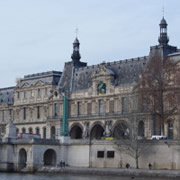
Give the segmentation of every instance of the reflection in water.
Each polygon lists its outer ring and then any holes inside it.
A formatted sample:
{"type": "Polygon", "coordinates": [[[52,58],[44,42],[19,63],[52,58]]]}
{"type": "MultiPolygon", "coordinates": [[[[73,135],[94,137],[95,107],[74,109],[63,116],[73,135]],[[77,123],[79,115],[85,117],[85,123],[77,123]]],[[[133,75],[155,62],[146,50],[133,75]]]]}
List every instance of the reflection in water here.
{"type": "MultiPolygon", "coordinates": [[[[70,175],[52,174],[26,174],[20,173],[22,174],[16,173],[0,173],[0,180],[110,180],[133,180],[131,179],[138,180],[164,180],[164,179],[146,178],[140,178],[122,177],[115,177],[107,176],[109,177],[99,176],[90,176],[92,175],[86,176],[78,176],[70,175]]],[[[169,178],[168,180],[170,180],[169,178]]]]}

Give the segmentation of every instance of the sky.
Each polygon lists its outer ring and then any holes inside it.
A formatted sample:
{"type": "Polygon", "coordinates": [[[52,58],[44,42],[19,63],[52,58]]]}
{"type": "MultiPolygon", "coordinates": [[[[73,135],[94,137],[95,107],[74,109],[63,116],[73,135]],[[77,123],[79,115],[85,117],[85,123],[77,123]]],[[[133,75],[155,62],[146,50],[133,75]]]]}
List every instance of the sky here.
{"type": "Polygon", "coordinates": [[[17,78],[22,78],[26,75],[54,70],[59,71],[63,71],[64,63],[71,60],[72,48],[72,44],[76,36],[76,28],[78,28],[78,38],[80,42],[81,61],[86,62],[90,65],[102,63],[104,61],[109,62],[149,55],[150,46],[158,44],[159,28],[159,24],[163,14],[163,6],[164,8],[164,16],[168,23],[168,33],[170,40],[169,44],[176,46],[180,46],[180,38],[179,34],[180,30],[180,0],[0,0],[0,88],[15,86],[17,78]]]}

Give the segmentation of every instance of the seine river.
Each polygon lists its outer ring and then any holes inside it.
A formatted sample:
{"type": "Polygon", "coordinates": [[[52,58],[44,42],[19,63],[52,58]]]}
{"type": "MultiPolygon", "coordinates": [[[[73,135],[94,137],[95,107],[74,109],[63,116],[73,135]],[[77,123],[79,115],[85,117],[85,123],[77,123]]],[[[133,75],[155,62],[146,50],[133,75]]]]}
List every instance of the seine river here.
{"type": "Polygon", "coordinates": [[[77,176],[54,174],[27,174],[9,173],[0,173],[0,180],[133,180],[131,179],[138,180],[163,180],[165,179],[148,178],[140,178],[122,177],[115,177],[107,176],[109,177],[99,176],[77,176]]]}

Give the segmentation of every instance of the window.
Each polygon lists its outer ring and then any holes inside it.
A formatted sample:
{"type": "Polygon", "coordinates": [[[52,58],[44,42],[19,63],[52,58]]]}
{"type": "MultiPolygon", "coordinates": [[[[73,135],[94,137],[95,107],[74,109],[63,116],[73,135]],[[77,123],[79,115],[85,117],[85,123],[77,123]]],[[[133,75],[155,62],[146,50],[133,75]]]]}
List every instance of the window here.
{"type": "Polygon", "coordinates": [[[79,117],[81,114],[81,110],[82,106],[81,102],[78,102],[77,105],[77,113],[79,117]]]}
{"type": "Polygon", "coordinates": [[[103,113],[103,100],[99,100],[99,115],[102,115],[103,113]]]}
{"type": "Polygon", "coordinates": [[[38,89],[38,95],[40,98],[41,94],[41,89],[38,89]]]}
{"type": "Polygon", "coordinates": [[[172,121],[168,121],[168,139],[173,139],[173,122],[172,121]]]}
{"type": "Polygon", "coordinates": [[[20,92],[17,92],[17,99],[21,98],[20,97],[20,92]]]}
{"type": "Polygon", "coordinates": [[[40,119],[40,108],[41,107],[37,106],[37,118],[40,119]]]}
{"type": "Polygon", "coordinates": [[[23,111],[23,119],[26,120],[26,108],[24,106],[23,111]]]}
{"type": "Polygon", "coordinates": [[[127,111],[127,98],[126,97],[122,97],[121,99],[122,105],[122,113],[126,113],[127,111]]]}
{"type": "Polygon", "coordinates": [[[97,158],[104,158],[104,151],[97,151],[97,158]]]}
{"type": "Polygon", "coordinates": [[[47,93],[48,91],[46,87],[45,90],[45,96],[49,95],[47,93]]]}
{"type": "Polygon", "coordinates": [[[27,91],[24,91],[24,98],[27,98],[27,91]]]}
{"type": "Polygon", "coordinates": [[[89,116],[92,112],[92,103],[88,103],[87,106],[87,113],[89,116]]]}
{"type": "Polygon", "coordinates": [[[30,127],[29,129],[29,133],[32,134],[33,132],[32,128],[30,127]]]}
{"type": "Polygon", "coordinates": [[[57,117],[58,115],[58,104],[56,102],[54,105],[54,116],[57,117]]]}
{"type": "Polygon", "coordinates": [[[107,158],[114,158],[114,156],[115,152],[113,151],[107,151],[107,158]]]}
{"type": "Polygon", "coordinates": [[[109,102],[109,112],[112,113],[114,112],[114,101],[112,100],[110,101],[109,102]]]}
{"type": "Polygon", "coordinates": [[[36,134],[38,134],[39,136],[40,132],[40,131],[38,127],[36,129],[36,134]]]}
{"type": "Polygon", "coordinates": [[[33,97],[34,96],[33,91],[32,89],[30,92],[31,93],[31,97],[33,97]]]}
{"type": "Polygon", "coordinates": [[[3,109],[2,114],[2,121],[5,121],[5,111],[3,109]]]}
{"type": "Polygon", "coordinates": [[[43,130],[43,138],[46,139],[46,127],[44,127],[43,130]]]}
{"type": "Polygon", "coordinates": [[[22,133],[26,133],[26,129],[24,128],[22,128],[22,133]]]}

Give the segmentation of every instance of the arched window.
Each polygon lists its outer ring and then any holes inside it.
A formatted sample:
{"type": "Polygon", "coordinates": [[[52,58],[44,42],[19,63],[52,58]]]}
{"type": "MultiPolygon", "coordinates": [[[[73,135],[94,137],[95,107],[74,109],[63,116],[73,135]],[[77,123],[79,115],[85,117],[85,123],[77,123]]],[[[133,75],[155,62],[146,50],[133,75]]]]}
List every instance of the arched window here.
{"type": "Polygon", "coordinates": [[[32,128],[30,127],[29,129],[29,133],[32,134],[33,132],[32,128]]]}
{"type": "Polygon", "coordinates": [[[24,128],[22,128],[22,133],[26,133],[26,129],[24,128]]]}
{"type": "Polygon", "coordinates": [[[40,131],[38,126],[36,129],[36,134],[40,134],[40,131]]]}

